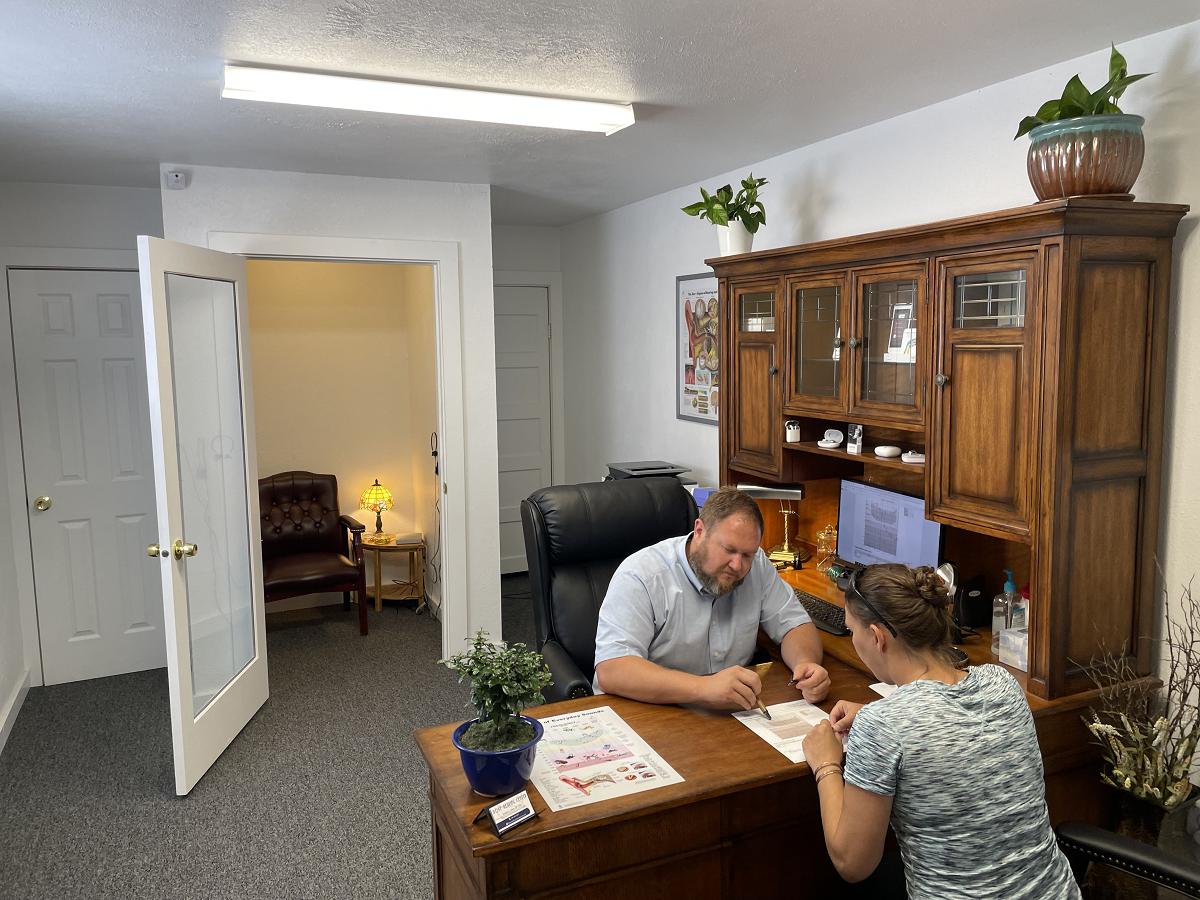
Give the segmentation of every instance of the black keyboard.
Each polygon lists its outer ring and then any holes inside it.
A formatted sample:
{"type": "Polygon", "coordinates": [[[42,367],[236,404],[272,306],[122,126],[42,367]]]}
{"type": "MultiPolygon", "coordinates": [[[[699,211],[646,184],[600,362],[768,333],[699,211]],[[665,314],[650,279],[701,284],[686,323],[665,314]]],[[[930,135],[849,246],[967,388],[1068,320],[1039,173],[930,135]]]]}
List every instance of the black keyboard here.
{"type": "Polygon", "coordinates": [[[845,626],[845,612],[842,607],[806,593],[798,589],[794,589],[795,596],[808,613],[816,627],[833,635],[848,636],[852,632],[845,626]]]}

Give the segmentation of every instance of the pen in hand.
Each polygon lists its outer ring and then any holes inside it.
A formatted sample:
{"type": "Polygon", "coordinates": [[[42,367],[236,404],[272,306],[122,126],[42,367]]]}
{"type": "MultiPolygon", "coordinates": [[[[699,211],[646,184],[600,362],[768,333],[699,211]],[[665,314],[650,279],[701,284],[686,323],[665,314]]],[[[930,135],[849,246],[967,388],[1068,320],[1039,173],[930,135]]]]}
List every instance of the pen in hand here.
{"type": "Polygon", "coordinates": [[[773,720],[771,715],[761,700],[756,700],[756,704],[758,708],[761,712],[768,720],[773,720]]]}

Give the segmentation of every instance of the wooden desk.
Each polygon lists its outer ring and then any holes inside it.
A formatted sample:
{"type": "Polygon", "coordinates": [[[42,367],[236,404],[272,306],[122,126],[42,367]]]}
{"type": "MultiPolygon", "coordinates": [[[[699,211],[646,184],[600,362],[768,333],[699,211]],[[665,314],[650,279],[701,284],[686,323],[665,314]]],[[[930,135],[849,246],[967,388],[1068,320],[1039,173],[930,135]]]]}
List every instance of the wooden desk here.
{"type": "MultiPolygon", "coordinates": [[[[471,793],[450,735],[457,723],[420,730],[415,736],[429,769],[436,896],[440,900],[491,898],[606,900],[741,898],[752,900],[840,895],[846,888],[826,855],[815,785],[806,764],[793,764],[729,715],[673,706],[653,706],[609,695],[546,705],[527,711],[537,718],[608,705],[684,777],[684,783],[559,812],[550,812],[532,784],[528,791],[540,816],[500,839],[485,825],[471,822],[487,801],[471,793]]],[[[1034,711],[1050,780],[1060,783],[1063,800],[1077,800],[1079,765],[1054,738],[1064,715],[1078,720],[1078,710],[1034,711]]],[[[833,684],[826,711],[840,698],[866,703],[878,697],[868,688],[874,679],[835,658],[826,660],[833,684]]],[[[777,662],[764,675],[763,699],[768,705],[798,697],[786,684],[790,673],[777,662]]],[[[1086,775],[1091,794],[1100,794],[1094,767],[1086,775]]]]}

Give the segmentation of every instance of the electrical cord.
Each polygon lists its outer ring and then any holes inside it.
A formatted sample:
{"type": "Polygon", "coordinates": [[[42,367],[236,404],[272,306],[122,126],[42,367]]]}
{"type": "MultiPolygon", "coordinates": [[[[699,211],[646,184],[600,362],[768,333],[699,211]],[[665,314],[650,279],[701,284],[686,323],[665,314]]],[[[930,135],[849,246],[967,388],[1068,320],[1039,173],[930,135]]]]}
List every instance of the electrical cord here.
{"type": "Polygon", "coordinates": [[[440,565],[438,561],[440,554],[440,524],[441,516],[439,475],[440,469],[438,435],[435,430],[430,436],[430,452],[434,461],[433,470],[435,485],[434,514],[435,518],[433,532],[430,537],[433,548],[429,555],[428,563],[430,584],[437,584],[440,580],[440,565]]]}

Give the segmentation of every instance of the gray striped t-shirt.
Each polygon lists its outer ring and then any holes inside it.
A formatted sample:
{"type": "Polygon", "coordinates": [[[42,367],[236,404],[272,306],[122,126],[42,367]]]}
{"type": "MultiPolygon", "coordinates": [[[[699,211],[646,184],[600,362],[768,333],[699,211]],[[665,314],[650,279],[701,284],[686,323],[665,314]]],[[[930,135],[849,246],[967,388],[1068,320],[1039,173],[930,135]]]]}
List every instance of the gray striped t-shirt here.
{"type": "Polygon", "coordinates": [[[1081,897],[1065,857],[1057,847],[1046,809],[1043,768],[1032,717],[1022,690],[1010,673],[995,664],[969,668],[965,678],[955,686],[922,679],[902,686],[890,696],[862,707],[850,729],[844,768],[844,781],[875,794],[893,796],[891,822],[900,844],[910,900],[961,898],[968,900],[1054,900],[1081,897]]]}

